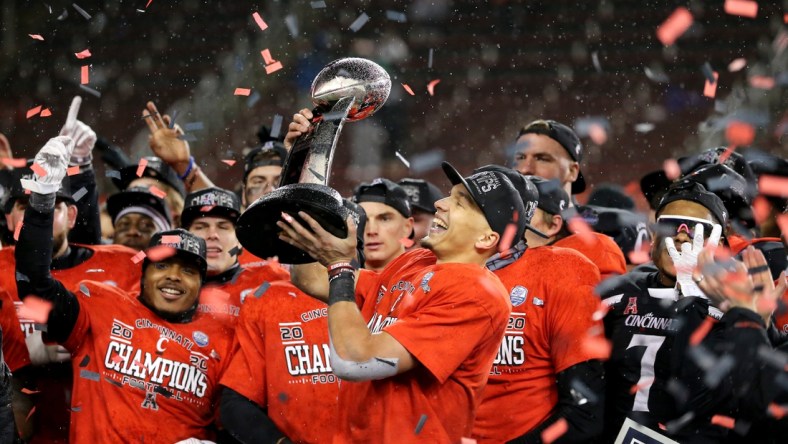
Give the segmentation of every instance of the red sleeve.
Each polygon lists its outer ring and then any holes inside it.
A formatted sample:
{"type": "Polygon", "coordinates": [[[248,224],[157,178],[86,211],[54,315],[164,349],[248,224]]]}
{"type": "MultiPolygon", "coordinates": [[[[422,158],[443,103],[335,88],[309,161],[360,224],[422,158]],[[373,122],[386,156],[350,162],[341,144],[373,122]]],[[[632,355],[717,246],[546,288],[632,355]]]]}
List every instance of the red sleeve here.
{"type": "Polygon", "coordinates": [[[593,314],[599,306],[600,302],[594,293],[594,289],[600,281],[600,276],[598,268],[584,258],[578,258],[572,264],[563,259],[560,267],[554,267],[554,270],[562,270],[571,269],[572,273],[556,272],[554,276],[548,278],[555,283],[545,307],[548,311],[547,316],[547,325],[549,329],[550,351],[556,374],[576,364],[590,360],[604,358],[583,347],[583,340],[593,327],[602,328],[601,321],[592,321],[593,314]]]}
{"type": "Polygon", "coordinates": [[[424,304],[384,329],[402,345],[443,384],[477,346],[482,338],[488,337],[492,331],[502,333],[505,327],[508,310],[494,310],[497,305],[482,303],[485,298],[491,301],[497,298],[502,300],[501,307],[506,307],[505,300],[506,292],[499,280],[490,274],[481,274],[474,277],[465,272],[465,279],[457,279],[456,274],[448,270],[436,274],[431,281],[432,289],[424,304]]]}
{"type": "Polygon", "coordinates": [[[232,348],[232,357],[219,383],[228,387],[256,403],[263,408],[267,407],[265,360],[264,316],[262,316],[262,306],[261,299],[249,298],[242,307],[235,328],[235,337],[232,348]]]}
{"type": "Polygon", "coordinates": [[[12,372],[31,364],[28,351],[25,340],[24,334],[16,314],[16,310],[13,301],[4,290],[0,290],[0,329],[2,329],[2,352],[6,362],[12,372]]]}

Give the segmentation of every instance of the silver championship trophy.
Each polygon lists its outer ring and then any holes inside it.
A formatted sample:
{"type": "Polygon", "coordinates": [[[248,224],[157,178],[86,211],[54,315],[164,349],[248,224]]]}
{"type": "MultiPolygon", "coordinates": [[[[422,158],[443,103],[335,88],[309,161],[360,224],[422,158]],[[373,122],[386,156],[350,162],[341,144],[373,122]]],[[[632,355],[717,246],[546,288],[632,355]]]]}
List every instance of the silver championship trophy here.
{"type": "Polygon", "coordinates": [[[328,232],[343,238],[347,236],[346,218],[348,213],[338,192],[327,186],[335,147],[344,122],[361,120],[371,115],[384,104],[390,93],[391,83],[389,76],[384,69],[375,63],[361,58],[344,58],[330,63],[317,76],[312,84],[311,95],[314,106],[311,131],[299,137],[290,151],[283,167],[279,188],[255,201],[239,218],[236,233],[241,244],[254,255],[263,258],[278,256],[281,263],[300,264],[314,261],[307,253],[278,239],[279,228],[275,225],[284,211],[305,225],[297,213],[303,211],[310,215],[328,232]]]}

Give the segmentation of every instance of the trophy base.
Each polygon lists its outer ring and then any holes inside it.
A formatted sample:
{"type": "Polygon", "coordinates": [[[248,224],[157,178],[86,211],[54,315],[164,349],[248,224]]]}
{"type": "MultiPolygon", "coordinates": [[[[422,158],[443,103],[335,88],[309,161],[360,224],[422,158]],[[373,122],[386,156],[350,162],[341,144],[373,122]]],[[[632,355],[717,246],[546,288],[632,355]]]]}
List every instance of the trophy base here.
{"type": "Polygon", "coordinates": [[[243,247],[254,255],[263,259],[277,256],[280,263],[288,264],[300,264],[316,262],[309,254],[279,239],[278,235],[281,229],[275,224],[282,219],[281,212],[289,214],[301,224],[309,227],[298,215],[298,211],[304,211],[317,221],[325,230],[336,236],[343,238],[347,236],[347,228],[345,222],[348,212],[343,206],[342,199],[337,191],[325,185],[309,183],[285,185],[258,199],[241,214],[236,226],[236,236],[243,247]]]}

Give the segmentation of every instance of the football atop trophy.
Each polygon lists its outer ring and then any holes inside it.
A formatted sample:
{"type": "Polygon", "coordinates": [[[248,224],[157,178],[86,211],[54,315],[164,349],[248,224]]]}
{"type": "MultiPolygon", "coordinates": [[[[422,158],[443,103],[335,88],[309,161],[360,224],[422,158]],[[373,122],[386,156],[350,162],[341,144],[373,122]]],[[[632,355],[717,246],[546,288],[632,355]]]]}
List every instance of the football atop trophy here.
{"type": "Polygon", "coordinates": [[[390,93],[391,81],[385,70],[374,62],[360,58],[344,58],[331,63],[319,72],[312,85],[311,94],[314,105],[312,127],[309,132],[300,136],[291,149],[283,167],[279,188],[261,197],[246,209],[238,221],[236,234],[243,247],[256,256],[263,258],[277,256],[282,263],[297,264],[315,261],[306,253],[278,239],[279,228],[276,224],[284,211],[303,223],[297,212],[303,211],[310,215],[326,230],[339,237],[348,236],[345,221],[348,213],[338,192],[327,186],[330,174],[333,155],[341,129],[346,121],[358,121],[371,115],[384,104],[390,93]]]}

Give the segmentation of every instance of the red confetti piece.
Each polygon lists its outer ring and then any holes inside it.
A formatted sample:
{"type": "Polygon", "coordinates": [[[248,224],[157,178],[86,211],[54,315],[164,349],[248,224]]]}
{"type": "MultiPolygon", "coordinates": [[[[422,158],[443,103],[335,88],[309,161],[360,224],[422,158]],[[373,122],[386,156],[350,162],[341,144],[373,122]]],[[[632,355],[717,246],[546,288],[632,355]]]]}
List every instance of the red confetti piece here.
{"type": "Polygon", "coordinates": [[[28,110],[26,114],[26,118],[28,119],[39,114],[42,108],[42,106],[38,106],[28,110]]]}
{"type": "Polygon", "coordinates": [[[263,20],[259,13],[255,11],[252,15],[255,21],[262,31],[266,30],[268,26],[263,20]]]}
{"type": "Polygon", "coordinates": [[[200,211],[203,212],[209,212],[216,206],[212,205],[206,205],[202,207],[201,207],[200,211]]]}
{"type": "Polygon", "coordinates": [[[145,9],[147,9],[150,4],[151,4],[153,0],[148,0],[147,5],[146,3],[145,9]]]}
{"type": "Polygon", "coordinates": [[[74,54],[79,59],[83,59],[91,57],[92,55],[89,49],[86,49],[80,52],[74,54]]]}
{"type": "Polygon", "coordinates": [[[475,439],[463,437],[461,439],[461,443],[459,444],[477,444],[477,442],[475,439]]]}
{"type": "Polygon", "coordinates": [[[78,165],[70,167],[67,170],[67,175],[70,176],[75,175],[80,173],[80,166],[78,165]]]}
{"type": "Polygon", "coordinates": [[[696,329],[691,335],[689,341],[690,345],[694,346],[699,344],[706,336],[712,327],[715,321],[712,317],[707,317],[696,329]]]}
{"type": "Polygon", "coordinates": [[[715,70],[713,73],[714,78],[714,82],[710,82],[707,78],[704,87],[704,93],[703,91],[704,96],[711,98],[715,98],[718,81],[719,75],[715,70]]]}
{"type": "Polygon", "coordinates": [[[750,145],[753,141],[755,137],[755,128],[751,125],[747,123],[739,121],[730,121],[726,128],[726,137],[731,144],[738,146],[743,146],[750,145]]]}
{"type": "Polygon", "coordinates": [[[605,360],[609,359],[612,348],[611,343],[602,336],[586,336],[582,341],[581,347],[585,355],[597,357],[598,359],[605,360]]]}
{"type": "Polygon", "coordinates": [[[29,34],[29,36],[33,39],[41,41],[44,41],[44,39],[41,35],[37,34],[29,34]]]}
{"type": "Polygon", "coordinates": [[[440,83],[441,80],[440,79],[436,79],[431,81],[430,81],[427,86],[427,90],[430,96],[434,96],[434,89],[437,84],[440,83]]]}
{"type": "Polygon", "coordinates": [[[34,162],[31,166],[31,170],[39,177],[45,177],[47,174],[46,170],[38,164],[34,162]]]}
{"type": "Polygon", "coordinates": [[[119,355],[116,355],[110,360],[114,363],[118,363],[125,360],[124,359],[124,358],[119,355]]]}
{"type": "Polygon", "coordinates": [[[786,410],[779,405],[774,403],[770,403],[768,407],[768,412],[769,412],[771,416],[778,420],[782,419],[785,415],[786,414],[786,410]]]}
{"type": "Polygon", "coordinates": [[[671,158],[665,160],[663,164],[663,170],[667,178],[672,181],[680,177],[681,175],[681,170],[677,160],[671,158]]]}
{"type": "Polygon", "coordinates": [[[249,96],[251,92],[251,90],[246,88],[236,88],[234,94],[234,95],[241,96],[249,96]]]}
{"type": "Polygon", "coordinates": [[[138,177],[142,177],[144,171],[147,165],[148,161],[147,159],[143,158],[138,162],[138,167],[136,171],[136,176],[138,177]]]}
{"type": "Polygon", "coordinates": [[[668,46],[672,45],[675,41],[689,29],[693,22],[693,17],[689,10],[683,7],[679,7],[658,27],[656,33],[657,37],[663,45],[668,46]]]}
{"type": "Polygon", "coordinates": [[[783,197],[788,197],[788,178],[768,175],[762,175],[759,179],[758,186],[759,184],[759,190],[761,194],[783,197]]]}
{"type": "Polygon", "coordinates": [[[36,408],[34,405],[26,417],[25,421],[27,422],[31,418],[34,413],[36,409],[36,408]]]}
{"type": "Polygon", "coordinates": [[[179,244],[181,241],[181,237],[178,235],[166,235],[161,237],[161,243],[166,244],[179,244]]]}
{"type": "Polygon", "coordinates": [[[235,165],[236,161],[237,160],[225,159],[221,161],[231,167],[235,165]]]}
{"type": "Polygon", "coordinates": [[[167,193],[156,186],[154,185],[149,188],[150,192],[161,199],[163,199],[166,197],[167,193]]]}
{"type": "Polygon", "coordinates": [[[777,217],[777,222],[778,226],[780,229],[783,236],[788,236],[788,214],[782,214],[777,217]]]}
{"type": "Polygon", "coordinates": [[[143,260],[146,256],[146,255],[144,251],[139,251],[136,255],[131,258],[132,262],[135,264],[137,264],[143,260]]]}
{"type": "Polygon", "coordinates": [[[637,265],[643,264],[651,260],[650,255],[648,250],[640,249],[642,250],[634,250],[629,252],[628,257],[631,263],[637,265]]]}
{"type": "Polygon", "coordinates": [[[760,89],[769,90],[773,89],[775,85],[775,79],[770,76],[754,75],[749,78],[750,85],[754,88],[760,89]]]}
{"type": "Polygon", "coordinates": [[[49,314],[52,308],[52,303],[43,299],[33,296],[27,296],[24,300],[21,306],[18,307],[17,312],[18,319],[24,319],[31,320],[36,323],[43,324],[47,323],[49,314]]]}
{"type": "Polygon", "coordinates": [[[46,108],[47,109],[43,109],[40,114],[40,117],[50,117],[52,114],[50,109],[46,108]]]}
{"type": "Polygon", "coordinates": [[[592,123],[589,127],[589,136],[594,143],[600,145],[604,144],[608,139],[607,132],[604,127],[596,123],[592,123]]]}
{"type": "Polygon", "coordinates": [[[271,74],[283,68],[281,62],[276,62],[269,65],[266,65],[265,69],[267,74],[271,74]]]}
{"type": "Polygon", "coordinates": [[[763,222],[767,220],[772,209],[772,207],[768,200],[763,196],[758,196],[753,202],[752,208],[755,221],[756,225],[760,226],[763,222]]]}
{"type": "Polygon", "coordinates": [[[23,225],[23,221],[20,220],[18,224],[16,226],[14,232],[13,239],[16,241],[18,241],[21,231],[23,225]]]}
{"type": "Polygon", "coordinates": [[[413,239],[407,238],[403,238],[398,241],[407,249],[410,248],[415,244],[415,241],[413,239]]]}
{"type": "Polygon", "coordinates": [[[756,2],[747,0],[726,0],[724,4],[724,10],[727,14],[751,18],[757,17],[758,5],[756,2]]]}
{"type": "Polygon", "coordinates": [[[28,388],[22,388],[21,391],[22,393],[27,395],[31,395],[35,394],[40,393],[40,391],[27,389],[28,388]]]}
{"type": "Polygon", "coordinates": [[[736,145],[732,145],[728,147],[727,147],[725,151],[720,155],[719,159],[719,163],[725,163],[730,156],[732,154],[736,147],[736,145]]]}
{"type": "Polygon", "coordinates": [[[541,432],[541,438],[544,444],[550,444],[566,433],[568,429],[568,424],[565,418],[560,418],[560,419],[546,428],[541,432]]]}
{"type": "Polygon", "coordinates": [[[641,383],[633,385],[629,390],[629,394],[632,395],[636,393],[642,388],[649,386],[654,382],[655,378],[651,377],[653,378],[648,378],[641,383]]]}
{"type": "Polygon", "coordinates": [[[571,232],[579,236],[579,237],[586,245],[592,246],[596,243],[596,239],[592,229],[584,219],[580,217],[573,217],[568,221],[568,225],[571,232]]]}
{"type": "Polygon", "coordinates": [[[168,258],[173,256],[176,252],[174,248],[169,246],[163,245],[159,245],[150,248],[147,250],[146,255],[151,261],[156,262],[162,261],[168,258]]]}
{"type": "Polygon", "coordinates": [[[84,85],[89,83],[89,66],[86,65],[81,67],[81,84],[84,85]]]}
{"type": "Polygon", "coordinates": [[[275,63],[275,61],[272,57],[269,49],[265,49],[261,51],[261,54],[263,58],[266,65],[271,65],[269,64],[275,63]]]}
{"type": "Polygon", "coordinates": [[[415,95],[415,94],[411,88],[411,87],[406,84],[403,83],[402,85],[405,90],[411,95],[415,95]]]}
{"type": "Polygon", "coordinates": [[[14,168],[22,168],[26,167],[28,161],[24,158],[2,158],[2,163],[7,166],[14,168]]]}
{"type": "Polygon", "coordinates": [[[502,236],[499,242],[499,246],[498,251],[501,253],[507,252],[515,241],[514,237],[516,233],[517,227],[514,223],[509,223],[506,227],[502,236]]]}
{"type": "Polygon", "coordinates": [[[711,423],[722,427],[730,429],[734,429],[735,423],[735,419],[727,416],[721,415],[714,415],[711,419],[711,423]]]}
{"type": "Polygon", "coordinates": [[[737,72],[746,67],[747,63],[746,59],[744,58],[737,58],[730,62],[728,66],[728,71],[731,72],[737,72]]]}

